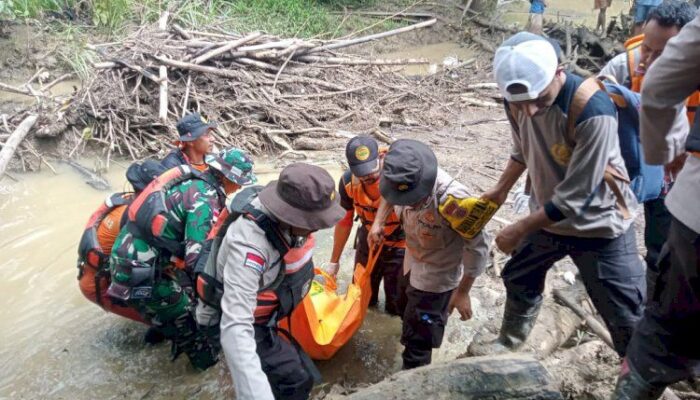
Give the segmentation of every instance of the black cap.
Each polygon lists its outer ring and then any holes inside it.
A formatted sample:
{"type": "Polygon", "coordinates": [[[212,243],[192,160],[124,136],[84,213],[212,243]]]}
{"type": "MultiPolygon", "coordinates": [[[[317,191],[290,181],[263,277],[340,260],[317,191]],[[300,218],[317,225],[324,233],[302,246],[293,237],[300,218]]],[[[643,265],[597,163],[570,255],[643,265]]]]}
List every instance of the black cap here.
{"type": "Polygon", "coordinates": [[[436,181],[438,166],[436,157],[431,149],[425,144],[419,141],[408,139],[401,139],[394,142],[390,147],[384,159],[384,163],[380,180],[380,193],[390,203],[396,205],[413,205],[431,194],[436,181]]]}
{"type": "Polygon", "coordinates": [[[378,166],[378,145],[375,139],[367,136],[356,136],[349,141],[346,147],[346,155],[352,174],[359,178],[370,174],[376,171],[378,166]]]}
{"type": "Polygon", "coordinates": [[[135,191],[140,192],[155,178],[159,176],[168,169],[159,162],[151,159],[147,159],[142,162],[133,162],[128,168],[126,172],[126,178],[132,185],[135,191]]]}
{"type": "Polygon", "coordinates": [[[179,140],[183,142],[193,141],[197,139],[210,129],[215,129],[218,125],[215,121],[207,122],[199,113],[195,112],[187,115],[180,119],[176,125],[179,135],[179,140]]]}

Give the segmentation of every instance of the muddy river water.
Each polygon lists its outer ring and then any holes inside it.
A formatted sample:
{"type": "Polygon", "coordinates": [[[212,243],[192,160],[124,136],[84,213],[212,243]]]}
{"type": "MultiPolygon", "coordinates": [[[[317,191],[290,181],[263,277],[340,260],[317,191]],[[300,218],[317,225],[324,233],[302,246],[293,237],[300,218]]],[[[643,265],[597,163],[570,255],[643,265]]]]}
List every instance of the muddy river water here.
{"type": "MultiPolygon", "coordinates": [[[[78,288],[76,262],[77,246],[84,224],[91,213],[108,194],[91,188],[67,165],[57,164],[58,176],[49,171],[17,175],[18,183],[4,177],[0,182],[0,290],[3,296],[0,308],[0,398],[33,399],[43,398],[70,399],[116,398],[121,399],[168,398],[188,398],[211,399],[233,397],[233,386],[223,362],[203,373],[192,370],[184,356],[171,363],[169,356],[169,345],[145,346],[142,342],[145,327],[104,311],[84,298],[78,288]]],[[[398,336],[400,332],[399,320],[371,310],[362,329],[334,359],[318,364],[326,384],[339,383],[352,384],[377,381],[400,368],[398,336]]],[[[315,258],[317,264],[328,260],[332,243],[332,230],[318,233],[319,243],[315,258]]],[[[123,165],[113,165],[107,176],[115,192],[126,187],[123,165]]],[[[260,179],[264,183],[275,178],[278,170],[262,162],[260,179]]],[[[337,179],[341,173],[339,165],[334,162],[321,164],[337,179]]],[[[350,274],[352,254],[349,250],[344,256],[344,281],[350,274]]]]}

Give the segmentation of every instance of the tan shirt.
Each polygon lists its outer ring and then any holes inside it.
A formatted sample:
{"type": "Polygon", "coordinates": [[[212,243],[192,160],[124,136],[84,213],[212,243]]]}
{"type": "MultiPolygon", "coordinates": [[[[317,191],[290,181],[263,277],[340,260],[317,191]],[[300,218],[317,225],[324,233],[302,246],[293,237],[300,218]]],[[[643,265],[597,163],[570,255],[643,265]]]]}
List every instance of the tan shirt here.
{"type": "MultiPolygon", "coordinates": [[[[669,134],[678,113],[682,112],[682,107],[685,99],[700,86],[700,14],[695,19],[686,25],[677,36],[670,39],[661,55],[653,64],[646,75],[642,90],[641,129],[641,138],[645,159],[652,164],[666,164],[685,151],[684,144],[669,134]]],[[[700,175],[700,158],[690,156],[666,199],[666,205],[673,216],[696,232],[700,233],[700,175]]]]}
{"type": "Polygon", "coordinates": [[[485,268],[489,250],[483,232],[470,240],[464,238],[450,227],[449,223],[439,213],[438,208],[439,202],[445,201],[448,194],[461,198],[472,197],[467,189],[443,170],[439,168],[435,187],[428,203],[424,208],[417,210],[404,206],[396,206],[395,211],[400,217],[406,236],[406,254],[404,260],[404,273],[411,272],[410,281],[411,286],[420,290],[435,293],[442,293],[456,288],[464,274],[473,277],[480,275],[485,268]]]}

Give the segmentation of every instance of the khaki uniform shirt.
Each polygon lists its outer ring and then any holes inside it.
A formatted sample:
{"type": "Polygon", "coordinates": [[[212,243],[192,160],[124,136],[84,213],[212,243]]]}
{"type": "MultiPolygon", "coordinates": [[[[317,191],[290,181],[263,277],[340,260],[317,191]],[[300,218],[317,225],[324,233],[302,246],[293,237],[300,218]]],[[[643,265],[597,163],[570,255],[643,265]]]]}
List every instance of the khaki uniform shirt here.
{"type": "MultiPolygon", "coordinates": [[[[642,90],[641,129],[641,138],[645,159],[651,164],[666,164],[685,151],[684,144],[673,137],[671,128],[678,113],[682,112],[682,107],[685,99],[700,86],[700,14],[695,19],[686,25],[677,36],[670,39],[661,56],[653,64],[646,75],[642,90]]],[[[696,232],[700,233],[700,158],[690,155],[666,200],[666,205],[673,216],[696,232]]]]}
{"type": "Polygon", "coordinates": [[[463,273],[475,278],[484,271],[488,255],[488,246],[483,232],[470,240],[464,238],[450,227],[449,223],[440,214],[438,210],[439,203],[446,200],[448,193],[458,198],[471,197],[466,188],[441,169],[439,168],[435,187],[427,205],[419,210],[404,206],[396,206],[395,211],[400,217],[406,236],[406,254],[404,260],[404,273],[410,272],[410,286],[420,290],[435,293],[442,293],[456,288],[462,278],[463,273]]]}

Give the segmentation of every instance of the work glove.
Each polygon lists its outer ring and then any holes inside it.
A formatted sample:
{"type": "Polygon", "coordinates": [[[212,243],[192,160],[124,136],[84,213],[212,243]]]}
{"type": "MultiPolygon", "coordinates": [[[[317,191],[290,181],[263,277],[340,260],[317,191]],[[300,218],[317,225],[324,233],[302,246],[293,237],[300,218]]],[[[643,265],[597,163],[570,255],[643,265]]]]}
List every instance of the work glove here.
{"type": "Polygon", "coordinates": [[[321,269],[327,274],[333,277],[336,277],[339,270],[340,264],[338,263],[329,262],[327,263],[322,264],[321,269]]]}
{"type": "Polygon", "coordinates": [[[529,204],[530,196],[524,192],[524,186],[522,186],[516,190],[514,194],[514,202],[512,207],[515,214],[523,214],[529,210],[529,204]]]}

